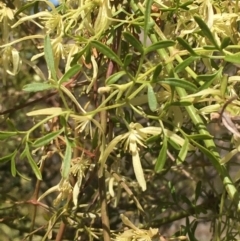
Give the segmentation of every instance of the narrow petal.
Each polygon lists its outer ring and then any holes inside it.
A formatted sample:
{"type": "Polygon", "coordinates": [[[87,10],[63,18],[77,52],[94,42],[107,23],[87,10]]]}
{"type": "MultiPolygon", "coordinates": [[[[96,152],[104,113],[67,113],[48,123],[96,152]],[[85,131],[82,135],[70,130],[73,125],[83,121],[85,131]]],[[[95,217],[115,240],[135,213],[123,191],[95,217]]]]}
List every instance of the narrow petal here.
{"type": "Polygon", "coordinates": [[[138,151],[136,151],[136,152],[132,154],[132,158],[134,171],[136,178],[139,184],[143,191],[147,190],[146,189],[146,182],[145,180],[143,171],[142,166],[140,160],[138,151]]]}

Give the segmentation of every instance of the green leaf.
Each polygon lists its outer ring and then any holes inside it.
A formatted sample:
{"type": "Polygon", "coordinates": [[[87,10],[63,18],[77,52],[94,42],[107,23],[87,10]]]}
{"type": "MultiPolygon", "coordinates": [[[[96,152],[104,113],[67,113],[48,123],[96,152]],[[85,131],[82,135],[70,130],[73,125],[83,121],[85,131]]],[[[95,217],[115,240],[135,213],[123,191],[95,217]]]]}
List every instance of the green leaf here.
{"type": "Polygon", "coordinates": [[[2,157],[0,157],[0,163],[5,163],[11,160],[11,159],[14,154],[14,152],[12,153],[2,157]]]}
{"type": "Polygon", "coordinates": [[[66,143],[66,149],[65,154],[63,159],[62,172],[62,176],[65,180],[66,179],[69,177],[70,171],[71,162],[72,154],[72,150],[71,145],[68,139],[66,138],[65,137],[66,143]]]}
{"type": "Polygon", "coordinates": [[[203,20],[201,17],[195,16],[194,17],[195,21],[196,21],[200,28],[205,38],[206,36],[212,44],[219,50],[221,50],[216,41],[213,35],[212,34],[211,30],[209,29],[207,25],[203,20]]]}
{"type": "Polygon", "coordinates": [[[158,9],[162,12],[174,12],[178,9],[177,8],[173,8],[169,7],[170,8],[160,8],[158,9]]]}
{"type": "Polygon", "coordinates": [[[124,67],[123,65],[124,69],[128,67],[126,66],[130,66],[129,65],[132,61],[133,55],[134,54],[130,53],[126,55],[124,59],[124,67]]]}
{"type": "Polygon", "coordinates": [[[44,39],[44,54],[47,64],[48,67],[51,73],[52,77],[56,82],[57,80],[57,79],[55,67],[55,62],[52,48],[51,41],[49,35],[46,35],[44,39]]]}
{"type": "Polygon", "coordinates": [[[186,137],[192,140],[207,140],[215,138],[209,134],[210,135],[206,134],[196,134],[192,135],[186,135],[186,137]]]}
{"type": "Polygon", "coordinates": [[[182,45],[184,48],[185,49],[192,55],[190,56],[198,56],[198,55],[192,48],[183,38],[178,37],[176,38],[180,45],[182,45]]]}
{"type": "Polygon", "coordinates": [[[200,181],[199,180],[196,186],[195,193],[195,201],[196,203],[201,194],[202,188],[202,182],[200,181]]]}
{"type": "Polygon", "coordinates": [[[126,75],[126,72],[124,71],[120,71],[110,76],[106,81],[106,85],[110,85],[116,83],[116,81],[118,81],[122,76],[126,75]]]}
{"type": "MultiPolygon", "coordinates": [[[[216,47],[212,45],[207,45],[202,47],[204,48],[202,49],[209,50],[215,51],[216,49],[216,47]]],[[[207,55],[206,57],[208,57],[207,55]]]]}
{"type": "Polygon", "coordinates": [[[184,143],[180,151],[176,160],[176,163],[177,165],[182,164],[185,160],[188,152],[189,140],[187,139],[185,139],[184,143]]]}
{"type": "Polygon", "coordinates": [[[180,195],[180,196],[182,203],[186,203],[189,207],[193,207],[193,205],[191,201],[184,195],[180,195]]]}
{"type": "Polygon", "coordinates": [[[172,138],[168,138],[168,142],[175,150],[180,151],[181,150],[181,146],[178,144],[180,143],[178,143],[174,140],[172,138]]]}
{"type": "Polygon", "coordinates": [[[77,64],[73,66],[62,76],[62,78],[58,81],[59,85],[60,85],[65,82],[67,81],[81,70],[81,66],[77,64]]]}
{"type": "Polygon", "coordinates": [[[158,156],[157,161],[155,165],[155,172],[159,173],[160,172],[162,171],[165,165],[167,157],[167,148],[168,142],[166,137],[164,137],[163,142],[163,144],[158,156]]]}
{"type": "Polygon", "coordinates": [[[231,42],[231,38],[230,37],[226,37],[222,40],[220,48],[223,49],[227,47],[228,47],[231,42]]]}
{"type": "Polygon", "coordinates": [[[4,140],[10,137],[17,135],[17,132],[9,132],[5,131],[7,132],[3,131],[0,131],[0,140],[4,140]]]}
{"type": "Polygon", "coordinates": [[[33,7],[38,4],[37,3],[35,0],[34,2],[32,2],[25,4],[19,8],[15,14],[15,18],[16,17],[22,12],[29,8],[33,9],[31,8],[33,7]]]}
{"type": "Polygon", "coordinates": [[[155,111],[157,110],[158,105],[156,96],[154,91],[152,85],[148,84],[148,90],[147,94],[148,98],[148,103],[150,110],[154,112],[155,111]]]}
{"type": "Polygon", "coordinates": [[[229,55],[231,54],[227,54],[224,59],[226,61],[231,63],[240,64],[240,52],[237,53],[229,55]]]}
{"type": "Polygon", "coordinates": [[[196,79],[198,81],[212,81],[210,80],[215,79],[218,74],[222,72],[222,69],[219,69],[219,70],[212,74],[206,75],[208,74],[202,75],[198,75],[196,79]]]}
{"type": "Polygon", "coordinates": [[[95,131],[94,130],[94,135],[92,141],[91,140],[92,150],[93,150],[97,148],[99,140],[100,136],[99,138],[99,132],[98,134],[99,130],[97,127],[95,131]]]}
{"type": "Polygon", "coordinates": [[[26,146],[20,155],[20,160],[22,160],[25,156],[26,158],[26,146]]]}
{"type": "Polygon", "coordinates": [[[156,143],[159,139],[160,141],[160,135],[154,135],[150,137],[146,140],[147,145],[148,144],[156,143]]]}
{"type": "Polygon", "coordinates": [[[15,159],[17,152],[17,150],[15,150],[13,154],[12,152],[11,163],[11,173],[13,177],[15,177],[17,172],[16,169],[15,159]]]}
{"type": "Polygon", "coordinates": [[[75,66],[78,61],[85,52],[89,52],[90,46],[89,44],[87,45],[79,52],[73,55],[73,58],[70,64],[70,66],[75,66]]]}
{"type": "Polygon", "coordinates": [[[152,79],[151,83],[152,82],[153,83],[158,82],[160,73],[161,73],[162,69],[162,64],[158,64],[155,68],[152,79]]]}
{"type": "Polygon", "coordinates": [[[221,96],[224,97],[226,93],[228,84],[228,76],[227,74],[223,74],[222,78],[220,78],[220,88],[221,96]]]}
{"type": "Polygon", "coordinates": [[[28,161],[34,173],[39,180],[42,180],[42,175],[39,168],[38,167],[34,159],[33,159],[29,150],[29,148],[28,144],[26,144],[25,149],[25,153],[28,161]]]}
{"type": "Polygon", "coordinates": [[[48,133],[47,135],[43,136],[36,140],[33,144],[34,147],[39,147],[47,145],[49,143],[56,138],[59,134],[63,132],[63,129],[60,130],[55,132],[48,133]]]}
{"type": "Polygon", "coordinates": [[[139,53],[143,54],[144,52],[143,47],[140,41],[135,38],[132,34],[128,32],[124,32],[123,35],[126,41],[132,45],[136,50],[138,50],[139,53]]]}
{"type": "Polygon", "coordinates": [[[27,92],[37,92],[46,90],[53,89],[53,86],[49,84],[45,83],[33,82],[35,83],[32,83],[28,84],[23,87],[23,90],[27,92]]]}
{"type": "Polygon", "coordinates": [[[187,90],[194,92],[197,90],[197,87],[192,83],[188,81],[180,79],[174,78],[167,78],[163,80],[160,80],[159,83],[162,84],[167,84],[173,87],[179,87],[184,89],[187,90]]]}
{"type": "Polygon", "coordinates": [[[144,46],[146,46],[147,41],[147,37],[150,29],[152,26],[152,22],[150,14],[151,14],[151,11],[153,0],[146,0],[145,5],[146,3],[145,7],[144,16],[144,33],[143,31],[144,37],[144,46]]]}
{"type": "Polygon", "coordinates": [[[188,67],[189,67],[189,65],[195,60],[200,58],[196,56],[190,56],[190,57],[184,60],[183,62],[176,66],[174,70],[176,74],[184,70],[188,67]]]}
{"type": "Polygon", "coordinates": [[[166,105],[167,106],[169,107],[170,106],[184,106],[182,107],[187,106],[193,105],[191,104],[193,103],[189,101],[179,100],[181,101],[171,102],[166,105]]]}
{"type": "Polygon", "coordinates": [[[98,41],[95,41],[95,40],[91,42],[91,45],[96,48],[103,54],[108,58],[112,60],[118,64],[118,65],[123,66],[123,64],[119,57],[107,46],[98,41]]]}
{"type": "Polygon", "coordinates": [[[200,91],[206,89],[207,89],[212,85],[213,81],[214,81],[219,78],[222,73],[222,68],[221,68],[213,74],[209,75],[198,75],[196,79],[198,81],[202,81],[206,82],[197,90],[200,91]]]}
{"type": "Polygon", "coordinates": [[[184,3],[179,6],[179,8],[181,8],[185,10],[189,10],[188,5],[190,5],[195,1],[188,1],[184,3]]]}
{"type": "Polygon", "coordinates": [[[158,50],[163,48],[167,48],[175,45],[175,42],[170,40],[163,40],[161,41],[160,41],[151,45],[145,49],[144,53],[147,54],[150,52],[158,50]]]}
{"type": "Polygon", "coordinates": [[[9,131],[17,131],[17,130],[13,121],[14,120],[12,120],[9,118],[7,118],[6,121],[7,127],[9,131]]]}

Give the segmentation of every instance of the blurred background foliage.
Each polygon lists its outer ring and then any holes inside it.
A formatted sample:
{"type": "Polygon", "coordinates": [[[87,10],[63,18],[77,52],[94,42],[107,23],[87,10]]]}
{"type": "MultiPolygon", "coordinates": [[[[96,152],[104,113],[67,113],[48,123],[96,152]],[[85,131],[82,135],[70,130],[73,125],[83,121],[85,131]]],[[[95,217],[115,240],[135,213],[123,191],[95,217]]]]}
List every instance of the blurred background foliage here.
{"type": "Polygon", "coordinates": [[[0,136],[1,145],[0,166],[0,240],[117,240],[121,241],[146,240],[239,240],[239,142],[240,134],[238,130],[239,114],[239,67],[240,63],[239,44],[239,1],[181,0],[167,1],[70,0],[54,1],[38,0],[5,0],[0,2],[0,71],[1,75],[0,118],[1,123],[0,136]]]}

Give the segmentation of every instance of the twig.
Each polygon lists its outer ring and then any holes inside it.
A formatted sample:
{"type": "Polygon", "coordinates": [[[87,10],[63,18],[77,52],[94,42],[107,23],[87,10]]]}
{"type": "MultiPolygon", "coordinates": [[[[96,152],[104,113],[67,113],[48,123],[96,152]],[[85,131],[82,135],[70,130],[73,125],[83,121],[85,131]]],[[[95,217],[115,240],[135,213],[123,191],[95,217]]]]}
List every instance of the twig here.
{"type": "MultiPolygon", "coordinates": [[[[34,209],[32,215],[32,220],[30,230],[29,241],[31,241],[33,237],[34,232],[33,232],[35,224],[36,217],[37,211],[38,206],[36,205],[34,205],[34,209]]],[[[35,189],[33,195],[33,200],[35,201],[39,200],[38,199],[40,188],[41,180],[38,180],[38,178],[36,184],[35,189]]],[[[45,161],[46,160],[43,160],[40,167],[40,171],[43,172],[45,161]]]]}
{"type": "Polygon", "coordinates": [[[129,196],[131,198],[132,198],[136,205],[139,211],[144,215],[146,215],[146,214],[143,209],[141,205],[136,197],[128,186],[119,176],[116,172],[112,171],[111,174],[121,186],[121,187],[125,189],[125,190],[129,196]]]}

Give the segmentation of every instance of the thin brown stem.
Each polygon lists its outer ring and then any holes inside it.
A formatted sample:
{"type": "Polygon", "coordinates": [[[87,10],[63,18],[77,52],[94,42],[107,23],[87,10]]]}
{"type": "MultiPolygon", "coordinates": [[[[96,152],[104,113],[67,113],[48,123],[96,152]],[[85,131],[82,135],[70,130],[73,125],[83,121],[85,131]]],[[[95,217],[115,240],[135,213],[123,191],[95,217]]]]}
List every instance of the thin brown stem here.
{"type": "MultiPolygon", "coordinates": [[[[30,230],[31,234],[32,233],[29,237],[29,241],[32,241],[33,235],[34,225],[35,227],[35,222],[37,211],[38,206],[36,205],[34,205],[33,210],[32,216],[32,220],[30,230]]],[[[39,194],[41,182],[41,180],[37,180],[35,188],[33,195],[33,200],[36,201],[37,201],[39,194]]],[[[44,166],[45,160],[43,160],[40,167],[40,171],[42,172],[44,168],[44,166]]]]}

